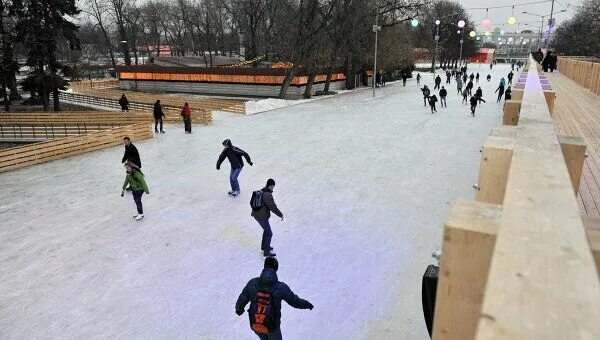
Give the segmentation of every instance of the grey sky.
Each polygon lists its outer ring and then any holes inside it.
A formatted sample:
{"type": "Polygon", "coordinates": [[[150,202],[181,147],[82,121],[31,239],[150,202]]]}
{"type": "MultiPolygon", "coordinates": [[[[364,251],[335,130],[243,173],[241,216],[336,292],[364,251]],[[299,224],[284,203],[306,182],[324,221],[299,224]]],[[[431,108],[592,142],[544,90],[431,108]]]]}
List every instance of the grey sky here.
{"type": "MultiPolygon", "coordinates": [[[[509,6],[534,2],[543,1],[544,0],[463,0],[458,2],[464,7],[467,8],[472,20],[477,24],[477,30],[481,30],[480,25],[481,21],[486,18],[486,9],[473,9],[475,8],[505,6],[509,6]]],[[[545,15],[550,14],[551,8],[551,1],[548,2],[536,4],[531,4],[523,6],[516,6],[514,10],[514,16],[517,20],[517,23],[526,23],[537,26],[541,25],[541,18],[521,13],[525,11],[541,15],[545,15]]],[[[517,25],[508,25],[507,20],[511,15],[512,8],[489,9],[488,19],[492,22],[493,28],[498,27],[508,32],[512,32],[517,30],[517,25]]],[[[583,3],[584,0],[555,0],[554,9],[555,13],[564,9],[568,12],[560,13],[555,15],[557,26],[563,21],[570,18],[575,12],[575,8],[583,3]]],[[[529,27],[522,24],[518,26],[521,30],[526,29],[537,30],[537,28],[529,27]]]]}

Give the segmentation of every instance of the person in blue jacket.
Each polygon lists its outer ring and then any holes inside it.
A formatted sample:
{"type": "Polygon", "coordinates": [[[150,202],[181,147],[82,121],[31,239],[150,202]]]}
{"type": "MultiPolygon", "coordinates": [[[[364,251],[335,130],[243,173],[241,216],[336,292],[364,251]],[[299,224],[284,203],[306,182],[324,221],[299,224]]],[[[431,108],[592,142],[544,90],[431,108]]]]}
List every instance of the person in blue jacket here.
{"type": "Polygon", "coordinates": [[[249,155],[243,150],[233,145],[229,139],[225,139],[221,144],[225,147],[219,157],[216,165],[216,169],[219,170],[222,163],[227,157],[231,165],[230,179],[231,191],[228,192],[228,194],[235,197],[235,196],[239,195],[240,191],[238,177],[244,165],[242,157],[252,166],[253,164],[251,160],[249,155]]]}
{"type": "Polygon", "coordinates": [[[251,307],[248,311],[250,319],[251,326],[257,336],[262,340],[281,340],[282,336],[280,328],[281,318],[281,300],[285,301],[291,306],[298,309],[307,309],[312,310],[314,307],[310,302],[299,297],[283,282],[279,281],[276,272],[278,269],[278,262],[276,258],[271,257],[267,257],[264,262],[264,269],[259,277],[251,279],[246,285],[239,296],[235,306],[236,315],[241,316],[244,312],[246,306],[250,301],[251,307]],[[270,296],[269,303],[272,304],[270,311],[273,324],[269,330],[265,329],[261,331],[259,327],[253,326],[253,321],[256,320],[252,314],[252,305],[257,303],[260,292],[269,292],[270,296]]]}

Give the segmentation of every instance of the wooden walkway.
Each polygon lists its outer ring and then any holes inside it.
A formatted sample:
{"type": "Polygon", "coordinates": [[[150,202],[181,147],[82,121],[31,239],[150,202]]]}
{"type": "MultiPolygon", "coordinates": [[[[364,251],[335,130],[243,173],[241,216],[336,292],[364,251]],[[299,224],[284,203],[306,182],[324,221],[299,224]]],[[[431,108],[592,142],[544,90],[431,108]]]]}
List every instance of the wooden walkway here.
{"type": "Polygon", "coordinates": [[[588,156],[585,161],[578,199],[578,202],[583,214],[591,216],[600,216],[600,96],[579,85],[565,76],[558,73],[545,73],[556,92],[554,111],[554,119],[559,135],[581,136],[586,142],[588,156]]]}

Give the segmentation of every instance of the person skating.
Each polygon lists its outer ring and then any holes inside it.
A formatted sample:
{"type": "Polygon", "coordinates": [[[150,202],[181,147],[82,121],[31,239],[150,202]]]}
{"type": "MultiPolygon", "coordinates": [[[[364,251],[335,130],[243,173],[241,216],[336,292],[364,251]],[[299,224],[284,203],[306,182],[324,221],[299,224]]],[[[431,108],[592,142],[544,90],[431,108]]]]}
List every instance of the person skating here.
{"type": "Polygon", "coordinates": [[[160,123],[160,133],[165,133],[163,130],[163,117],[167,118],[166,117],[163,112],[162,105],[160,104],[160,100],[157,100],[155,104],[154,103],[153,113],[155,121],[155,133],[159,133],[158,127],[160,123]]]}
{"type": "Polygon", "coordinates": [[[137,165],[132,162],[127,161],[124,166],[126,170],[127,175],[124,183],[122,188],[121,197],[123,197],[128,184],[131,188],[132,194],[137,210],[137,215],[133,216],[136,220],[141,220],[144,216],[142,202],[142,197],[143,193],[149,194],[149,190],[144,178],[143,174],[137,165]]]}
{"type": "Polygon", "coordinates": [[[481,87],[477,87],[479,88],[476,91],[475,96],[477,99],[479,103],[483,102],[485,103],[486,101],[482,98],[483,94],[481,87]]]}
{"type": "Polygon", "coordinates": [[[128,112],[128,109],[129,103],[125,95],[126,94],[122,94],[122,95],[118,102],[119,102],[120,106],[121,106],[122,112],[128,112]]]}
{"type": "Polygon", "coordinates": [[[491,76],[489,73],[486,78],[489,83],[491,80],[491,76]]]}
{"type": "Polygon", "coordinates": [[[505,92],[504,86],[500,85],[499,85],[496,91],[494,91],[498,93],[497,102],[500,102],[505,92]]]}
{"type": "Polygon", "coordinates": [[[275,181],[272,179],[268,179],[265,187],[262,189],[253,193],[251,199],[250,203],[252,210],[251,216],[257,221],[263,230],[261,245],[261,249],[264,256],[275,256],[276,254],[272,253],[271,240],[273,235],[269,221],[272,212],[283,220],[284,219],[283,215],[275,203],[273,196],[273,192],[275,185],[275,181]]]}
{"type": "Polygon", "coordinates": [[[504,77],[502,77],[500,81],[499,85],[505,87],[506,85],[506,81],[504,77]]]}
{"type": "Polygon", "coordinates": [[[447,107],[446,99],[447,93],[447,91],[443,85],[441,89],[439,92],[440,99],[440,103],[441,107],[447,107]]]}
{"type": "Polygon", "coordinates": [[[450,84],[451,82],[451,73],[450,71],[446,71],[446,84],[450,84]]]}
{"type": "Polygon", "coordinates": [[[407,76],[405,73],[402,73],[402,76],[403,86],[406,86],[407,76]]]}
{"type": "Polygon", "coordinates": [[[222,142],[224,148],[218,159],[216,166],[216,169],[219,170],[222,163],[226,157],[229,161],[231,166],[230,177],[230,184],[232,190],[227,193],[235,197],[235,196],[239,195],[240,191],[238,177],[244,165],[242,157],[252,166],[253,164],[251,160],[249,155],[243,150],[233,145],[229,139],[227,139],[222,142]]]}
{"type": "Polygon", "coordinates": [[[421,76],[420,73],[417,73],[416,79],[417,81],[417,85],[420,85],[421,76]]]}
{"type": "Polygon", "coordinates": [[[480,75],[481,74],[477,73],[475,78],[477,83],[479,83],[480,75]]]}
{"type": "Polygon", "coordinates": [[[512,84],[512,80],[514,75],[513,71],[510,71],[507,76],[508,80],[508,84],[512,84]]]}
{"type": "Polygon", "coordinates": [[[468,102],[468,90],[465,88],[462,93],[463,100],[462,101],[463,104],[468,102]]]}
{"type": "Polygon", "coordinates": [[[490,64],[490,70],[492,70],[493,66],[493,62],[491,63],[490,64]]]}
{"type": "Polygon", "coordinates": [[[477,105],[478,101],[476,97],[474,96],[473,95],[470,99],[470,105],[471,113],[473,117],[475,116],[475,112],[477,105]]]}
{"type": "Polygon", "coordinates": [[[472,83],[474,79],[474,77],[475,77],[473,73],[471,73],[469,77],[469,79],[472,83]]]}
{"type": "Polygon", "coordinates": [[[511,86],[508,86],[504,93],[505,101],[507,100],[511,100],[512,98],[512,93],[511,86]]]}
{"type": "Polygon", "coordinates": [[[125,136],[123,139],[123,142],[125,150],[121,163],[125,163],[128,161],[132,162],[138,167],[141,169],[142,166],[138,150],[135,146],[131,141],[129,137],[125,136]]]}
{"type": "Polygon", "coordinates": [[[463,83],[465,83],[466,85],[468,77],[465,72],[464,74],[463,72],[462,80],[463,78],[463,83]]]}
{"type": "Polygon", "coordinates": [[[187,102],[183,106],[181,114],[184,122],[184,129],[186,134],[191,134],[192,132],[191,117],[191,110],[187,102]]]}
{"type": "Polygon", "coordinates": [[[432,95],[429,99],[429,103],[431,110],[432,113],[437,112],[436,106],[436,102],[438,101],[437,97],[434,95],[432,95]]]}
{"type": "Polygon", "coordinates": [[[457,87],[457,91],[459,95],[462,94],[462,90],[463,84],[462,79],[461,77],[457,77],[456,79],[457,87]]]}
{"type": "Polygon", "coordinates": [[[437,75],[434,81],[435,85],[434,86],[434,90],[440,88],[441,81],[442,81],[440,76],[438,75],[437,75]]]}
{"type": "Polygon", "coordinates": [[[423,85],[425,86],[421,89],[423,96],[424,102],[424,106],[427,106],[427,102],[431,93],[430,89],[426,86],[428,85],[423,85]]]}
{"type": "Polygon", "coordinates": [[[472,95],[472,90],[473,86],[474,86],[472,81],[469,81],[467,84],[466,88],[468,92],[469,95],[472,95]]]}
{"type": "Polygon", "coordinates": [[[261,340],[281,340],[282,336],[280,327],[282,301],[284,301],[292,307],[299,309],[307,309],[312,310],[314,307],[312,303],[299,297],[291,291],[288,285],[283,282],[279,281],[276,273],[278,269],[278,262],[276,258],[271,257],[267,257],[264,262],[264,266],[260,276],[249,281],[243,289],[238,298],[235,307],[235,311],[238,316],[243,315],[247,304],[250,303],[248,314],[250,322],[250,327],[261,340]]]}

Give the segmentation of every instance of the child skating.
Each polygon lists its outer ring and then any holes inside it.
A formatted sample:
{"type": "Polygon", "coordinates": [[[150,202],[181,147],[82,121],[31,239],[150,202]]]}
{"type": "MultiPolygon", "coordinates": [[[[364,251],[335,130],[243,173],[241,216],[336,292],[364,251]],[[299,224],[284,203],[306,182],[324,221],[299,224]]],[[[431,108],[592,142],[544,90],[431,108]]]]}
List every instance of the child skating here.
{"type": "Polygon", "coordinates": [[[150,194],[146,183],[143,174],[137,165],[130,161],[127,161],[124,166],[127,174],[125,181],[122,188],[121,197],[123,197],[126,189],[128,185],[130,186],[134,201],[136,205],[137,211],[137,215],[133,216],[136,220],[141,220],[144,216],[142,202],[142,197],[143,193],[150,194]]]}

